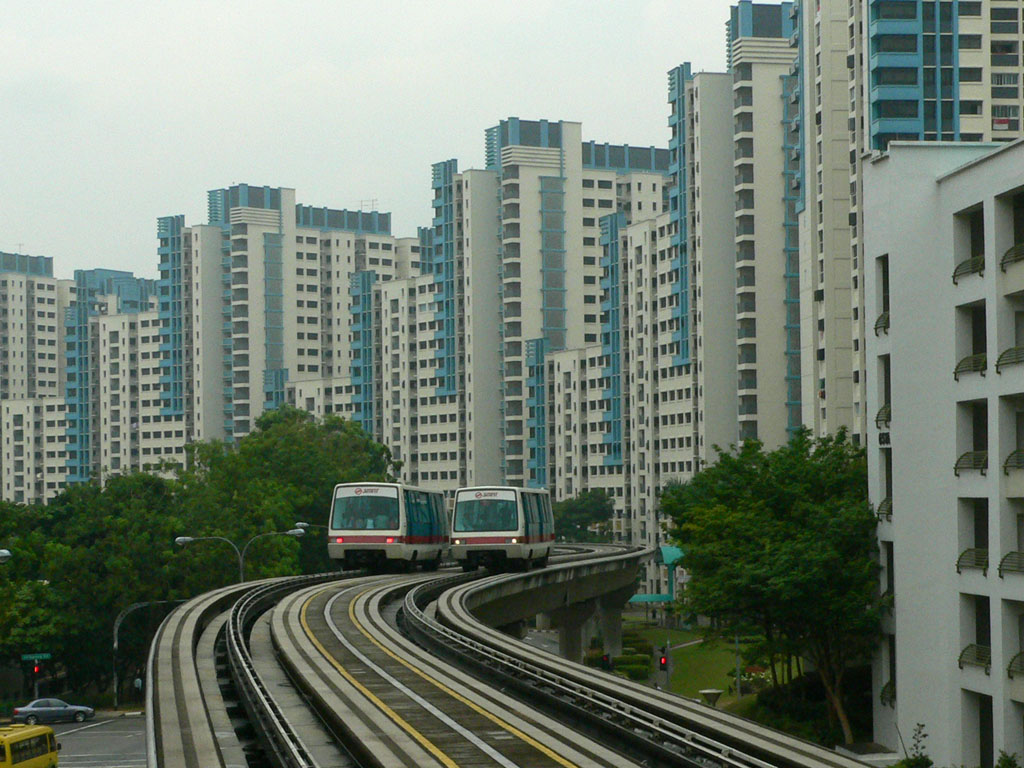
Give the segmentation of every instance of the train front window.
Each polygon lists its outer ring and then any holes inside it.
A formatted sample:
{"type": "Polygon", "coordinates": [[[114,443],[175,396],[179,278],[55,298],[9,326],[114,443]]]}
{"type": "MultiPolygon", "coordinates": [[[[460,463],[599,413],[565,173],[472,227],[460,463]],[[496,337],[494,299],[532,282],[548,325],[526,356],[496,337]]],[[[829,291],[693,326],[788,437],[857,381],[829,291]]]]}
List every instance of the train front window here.
{"type": "Polygon", "coordinates": [[[397,489],[388,487],[345,487],[338,489],[332,511],[331,528],[339,530],[397,530],[399,526],[399,503],[397,489]]]}
{"type": "Polygon", "coordinates": [[[492,531],[515,531],[518,527],[518,521],[516,511],[516,502],[512,499],[503,499],[493,498],[475,499],[471,498],[464,500],[460,499],[456,505],[454,519],[454,532],[492,531]]]}

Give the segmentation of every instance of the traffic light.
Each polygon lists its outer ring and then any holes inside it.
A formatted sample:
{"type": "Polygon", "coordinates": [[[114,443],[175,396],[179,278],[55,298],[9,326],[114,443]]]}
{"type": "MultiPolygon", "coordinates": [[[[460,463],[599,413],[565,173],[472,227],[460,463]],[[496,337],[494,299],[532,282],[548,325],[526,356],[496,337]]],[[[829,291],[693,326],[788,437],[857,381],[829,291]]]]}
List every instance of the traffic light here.
{"type": "Polygon", "coordinates": [[[660,670],[665,671],[668,669],[668,657],[665,655],[661,655],[659,661],[660,670]]]}
{"type": "Polygon", "coordinates": [[[40,672],[40,666],[37,662],[33,668],[33,674],[37,676],[40,672]]]}
{"type": "Polygon", "coordinates": [[[604,654],[601,659],[601,665],[602,669],[609,670],[612,668],[611,658],[609,654],[604,654]]]}

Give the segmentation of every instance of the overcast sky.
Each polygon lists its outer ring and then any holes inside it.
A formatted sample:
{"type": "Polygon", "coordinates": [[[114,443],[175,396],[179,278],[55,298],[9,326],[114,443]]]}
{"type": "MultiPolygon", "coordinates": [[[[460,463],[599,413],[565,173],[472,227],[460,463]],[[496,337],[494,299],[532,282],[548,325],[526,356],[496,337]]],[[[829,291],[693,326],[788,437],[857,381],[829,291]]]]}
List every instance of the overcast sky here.
{"type": "Polygon", "coordinates": [[[123,2],[29,3],[0,1],[0,250],[53,256],[56,276],[70,277],[76,268],[108,267],[156,277],[155,219],[160,215],[185,214],[187,224],[206,223],[206,190],[241,182],[296,188],[298,203],[353,209],[374,198],[378,209],[393,212],[393,233],[408,236],[430,219],[430,163],[454,157],[463,169],[483,165],[484,130],[507,116],[581,121],[584,139],[667,147],[666,70],[688,59],[695,70],[723,71],[728,3],[721,0],[533,0],[313,2],[123,2]]]}

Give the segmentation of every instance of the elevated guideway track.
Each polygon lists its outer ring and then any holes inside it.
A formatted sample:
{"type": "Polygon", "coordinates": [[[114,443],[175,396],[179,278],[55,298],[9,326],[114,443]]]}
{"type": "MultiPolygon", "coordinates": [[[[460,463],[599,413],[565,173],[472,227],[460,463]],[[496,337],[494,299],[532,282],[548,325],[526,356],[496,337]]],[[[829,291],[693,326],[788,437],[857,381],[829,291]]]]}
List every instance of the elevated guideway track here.
{"type": "Polygon", "coordinates": [[[638,765],[698,768],[863,768],[863,764],[707,706],[656,691],[540,651],[486,623],[510,626],[522,620],[526,603],[547,611],[560,600],[592,598],[603,577],[614,587],[645,553],[616,549],[562,555],[563,562],[533,573],[489,575],[414,574],[375,577],[356,572],[263,581],[226,587],[196,598],[173,612],[156,633],[149,664],[147,748],[150,768],[380,768],[384,766],[475,766],[589,768],[638,765]]]}

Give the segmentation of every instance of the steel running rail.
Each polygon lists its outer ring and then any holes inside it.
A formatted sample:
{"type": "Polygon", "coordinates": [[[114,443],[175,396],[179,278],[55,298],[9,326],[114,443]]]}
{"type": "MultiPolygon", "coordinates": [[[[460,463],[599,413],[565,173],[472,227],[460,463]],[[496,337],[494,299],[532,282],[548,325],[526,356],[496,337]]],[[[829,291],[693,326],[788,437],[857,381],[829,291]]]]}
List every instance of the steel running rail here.
{"type": "Polygon", "coordinates": [[[466,583],[461,576],[441,582],[431,582],[411,589],[404,600],[405,617],[411,629],[421,636],[433,636],[433,641],[448,647],[450,651],[501,665],[505,672],[521,680],[526,680],[552,696],[560,695],[571,700],[576,707],[599,718],[608,726],[615,726],[642,738],[663,757],[676,758],[688,766],[713,764],[735,768],[775,768],[774,764],[743,753],[728,745],[585,685],[458,633],[426,615],[419,605],[429,603],[443,590],[466,583]]]}
{"type": "Polygon", "coordinates": [[[293,578],[269,584],[249,591],[232,607],[226,628],[226,634],[229,666],[247,712],[268,751],[272,753],[276,765],[292,768],[316,768],[315,760],[256,672],[247,642],[248,632],[256,618],[280,599],[282,595],[301,587],[337,580],[338,573],[293,578]]]}

